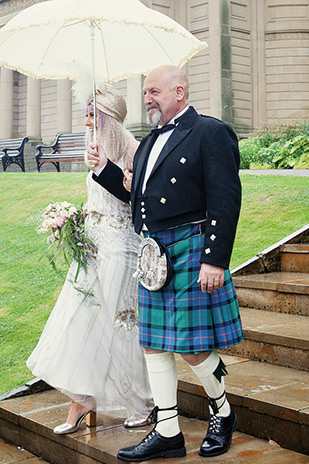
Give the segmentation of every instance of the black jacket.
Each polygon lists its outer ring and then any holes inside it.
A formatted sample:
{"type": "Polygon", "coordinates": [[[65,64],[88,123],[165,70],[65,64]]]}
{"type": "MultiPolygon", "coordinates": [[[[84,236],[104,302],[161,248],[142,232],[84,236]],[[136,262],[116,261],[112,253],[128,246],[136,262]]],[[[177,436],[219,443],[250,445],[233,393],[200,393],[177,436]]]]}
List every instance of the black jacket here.
{"type": "Polygon", "coordinates": [[[96,181],[122,201],[129,202],[131,198],[134,227],[137,233],[141,232],[142,223],[146,224],[151,233],[157,232],[176,226],[201,220],[207,217],[204,247],[200,261],[228,268],[235,236],[241,201],[241,186],[238,174],[239,166],[239,155],[237,137],[229,125],[215,118],[199,115],[191,106],[181,120],[163,148],[148,180],[145,193],[141,195],[141,185],[143,168],[150,136],[144,137],[134,157],[132,189],[131,196],[123,187],[123,174],[120,168],[109,161],[100,176],[92,175],[96,181]]]}

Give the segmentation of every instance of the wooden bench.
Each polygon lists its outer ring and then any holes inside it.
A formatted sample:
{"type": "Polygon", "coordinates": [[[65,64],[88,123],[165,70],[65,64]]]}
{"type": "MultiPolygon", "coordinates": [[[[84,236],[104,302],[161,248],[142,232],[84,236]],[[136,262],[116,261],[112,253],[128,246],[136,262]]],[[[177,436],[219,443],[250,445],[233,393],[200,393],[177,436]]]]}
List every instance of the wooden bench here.
{"type": "Polygon", "coordinates": [[[85,143],[85,133],[76,133],[74,134],[58,134],[55,141],[52,145],[39,145],[35,148],[38,150],[36,154],[37,171],[40,172],[41,167],[45,163],[53,163],[59,173],[60,171],[60,162],[67,162],[84,161],[85,143]],[[44,153],[45,149],[50,151],[48,153],[44,153]]]}
{"type": "Polygon", "coordinates": [[[24,159],[24,148],[25,144],[29,139],[27,136],[22,138],[8,139],[4,139],[0,140],[0,155],[3,167],[3,171],[6,171],[7,167],[13,164],[17,164],[21,168],[22,172],[25,172],[24,159]]]}

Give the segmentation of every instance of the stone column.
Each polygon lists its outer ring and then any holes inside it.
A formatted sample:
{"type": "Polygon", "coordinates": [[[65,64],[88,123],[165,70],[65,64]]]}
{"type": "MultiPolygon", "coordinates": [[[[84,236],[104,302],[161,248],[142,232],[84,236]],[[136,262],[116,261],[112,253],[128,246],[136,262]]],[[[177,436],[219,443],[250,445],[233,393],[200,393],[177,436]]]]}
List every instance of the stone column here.
{"type": "Polygon", "coordinates": [[[128,130],[130,130],[136,138],[140,138],[146,134],[150,132],[150,127],[147,123],[146,112],[143,96],[143,88],[144,76],[138,76],[127,79],[127,107],[128,109],[127,122],[126,122],[128,130]]]}
{"type": "Polygon", "coordinates": [[[0,113],[1,117],[0,122],[0,138],[3,139],[13,138],[13,71],[1,66],[1,75],[0,98],[0,113]]]}
{"type": "Polygon", "coordinates": [[[230,0],[221,0],[221,74],[222,108],[222,119],[230,124],[233,124],[233,104],[232,81],[232,55],[231,40],[230,11],[230,0]]]}
{"type": "Polygon", "coordinates": [[[232,104],[232,91],[231,68],[231,46],[230,23],[230,6],[228,0],[218,0],[209,2],[209,49],[210,71],[210,115],[224,120],[229,123],[233,123],[232,104]]]}
{"type": "Polygon", "coordinates": [[[221,7],[221,0],[214,1],[210,1],[208,6],[209,16],[209,57],[210,101],[210,115],[214,117],[221,118],[222,116],[222,93],[221,70],[221,13],[220,15],[221,7]]]}
{"type": "Polygon", "coordinates": [[[258,127],[261,121],[266,121],[266,91],[265,68],[265,1],[253,0],[252,3],[251,17],[252,31],[252,49],[251,47],[252,56],[252,124],[254,128],[258,127]]]}
{"type": "Polygon", "coordinates": [[[57,82],[57,133],[72,133],[72,100],[71,83],[69,79],[62,79],[57,82]]]}
{"type": "MultiPolygon", "coordinates": [[[[188,19],[188,11],[187,0],[173,0],[173,18],[176,22],[180,24],[188,30],[189,30],[188,19]]],[[[188,74],[189,68],[188,62],[183,65],[182,69],[188,74]]]]}
{"type": "Polygon", "coordinates": [[[27,80],[27,134],[28,138],[41,139],[41,81],[28,77],[27,80]]]}

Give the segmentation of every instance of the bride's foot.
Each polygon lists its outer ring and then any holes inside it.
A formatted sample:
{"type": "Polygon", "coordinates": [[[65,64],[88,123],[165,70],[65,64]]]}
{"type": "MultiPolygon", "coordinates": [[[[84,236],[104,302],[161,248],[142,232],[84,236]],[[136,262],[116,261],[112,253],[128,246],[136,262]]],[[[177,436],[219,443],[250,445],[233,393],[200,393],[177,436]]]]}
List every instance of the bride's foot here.
{"type": "Polygon", "coordinates": [[[139,427],[148,426],[155,423],[153,420],[151,415],[135,415],[128,417],[124,422],[124,426],[127,428],[134,428],[139,427]]]}
{"type": "Polygon", "coordinates": [[[57,426],[53,430],[55,434],[65,434],[72,433],[78,430],[83,419],[86,417],[86,425],[90,427],[96,425],[96,413],[93,409],[95,410],[94,401],[86,405],[85,406],[77,402],[73,401],[65,423],[61,424],[57,426]]]}

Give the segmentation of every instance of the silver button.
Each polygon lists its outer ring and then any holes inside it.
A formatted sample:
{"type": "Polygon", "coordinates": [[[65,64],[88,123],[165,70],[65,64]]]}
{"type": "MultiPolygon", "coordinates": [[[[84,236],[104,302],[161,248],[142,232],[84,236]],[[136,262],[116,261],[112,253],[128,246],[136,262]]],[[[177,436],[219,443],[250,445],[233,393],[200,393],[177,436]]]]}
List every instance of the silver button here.
{"type": "Polygon", "coordinates": [[[213,242],[216,238],[216,237],[213,233],[210,237],[210,238],[213,242]]]}
{"type": "Polygon", "coordinates": [[[164,204],[166,203],[166,200],[163,196],[160,200],[161,203],[164,204]]]}
{"type": "Polygon", "coordinates": [[[145,204],[145,202],[143,200],[141,203],[141,206],[144,206],[145,204]]]}
{"type": "Polygon", "coordinates": [[[205,249],[205,253],[208,254],[212,253],[211,252],[210,248],[206,248],[208,249],[205,249]]]}
{"type": "Polygon", "coordinates": [[[145,208],[141,208],[141,212],[144,213],[145,212],[145,208]]]}
{"type": "Polygon", "coordinates": [[[144,213],[142,216],[142,219],[145,219],[146,217],[146,215],[144,213]]]}
{"type": "Polygon", "coordinates": [[[212,226],[216,226],[216,220],[212,220],[211,223],[212,226]]]}
{"type": "Polygon", "coordinates": [[[183,164],[187,161],[186,158],[182,157],[180,160],[181,163],[183,164]]]}
{"type": "Polygon", "coordinates": [[[171,183],[174,184],[177,182],[177,179],[174,177],[170,179],[171,183]]]}

